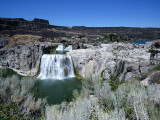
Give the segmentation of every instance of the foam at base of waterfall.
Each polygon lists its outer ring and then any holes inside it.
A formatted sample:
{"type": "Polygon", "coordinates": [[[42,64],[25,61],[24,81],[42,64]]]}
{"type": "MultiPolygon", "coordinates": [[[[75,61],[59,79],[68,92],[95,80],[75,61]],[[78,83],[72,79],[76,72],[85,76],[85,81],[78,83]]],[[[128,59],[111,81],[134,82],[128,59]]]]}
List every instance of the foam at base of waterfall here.
{"type": "Polygon", "coordinates": [[[68,78],[75,77],[73,65],[72,61],[71,56],[67,55],[61,55],[59,54],[47,55],[46,54],[42,56],[41,61],[40,73],[38,77],[38,78],[43,79],[64,79],[68,78]]]}

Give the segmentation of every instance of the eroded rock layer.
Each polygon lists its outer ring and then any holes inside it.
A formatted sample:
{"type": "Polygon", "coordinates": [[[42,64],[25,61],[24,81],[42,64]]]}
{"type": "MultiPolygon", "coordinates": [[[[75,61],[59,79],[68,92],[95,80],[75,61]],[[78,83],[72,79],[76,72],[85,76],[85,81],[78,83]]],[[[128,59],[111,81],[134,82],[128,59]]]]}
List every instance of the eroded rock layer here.
{"type": "Polygon", "coordinates": [[[125,80],[127,81],[136,76],[142,73],[147,73],[148,71],[152,66],[150,59],[149,46],[149,44],[143,45],[136,45],[128,43],[127,44],[123,43],[112,43],[110,44],[101,44],[101,46],[96,47],[92,46],[92,47],[85,49],[74,50],[68,53],[68,54],[72,56],[73,61],[75,69],[84,77],[88,75],[97,75],[102,77],[105,79],[109,79],[112,74],[117,77],[121,80],[125,80]]]}
{"type": "Polygon", "coordinates": [[[39,68],[40,61],[41,57],[44,53],[48,53],[50,49],[56,46],[55,44],[47,43],[43,44],[36,44],[22,45],[18,45],[14,47],[7,49],[1,49],[0,52],[0,67],[4,68],[8,68],[12,69],[22,75],[26,75],[24,76],[30,75],[32,76],[36,74],[39,68]]]}

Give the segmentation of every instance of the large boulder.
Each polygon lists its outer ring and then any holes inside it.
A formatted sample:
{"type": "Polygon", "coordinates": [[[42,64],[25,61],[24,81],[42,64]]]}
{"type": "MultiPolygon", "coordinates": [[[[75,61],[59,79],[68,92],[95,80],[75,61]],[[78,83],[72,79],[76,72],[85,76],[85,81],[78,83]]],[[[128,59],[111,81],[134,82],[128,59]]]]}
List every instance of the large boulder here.
{"type": "Polygon", "coordinates": [[[160,71],[155,71],[152,73],[146,77],[145,76],[145,80],[144,78],[141,82],[143,85],[147,85],[148,87],[148,85],[153,83],[154,84],[155,83],[160,84],[160,71]]]}
{"type": "Polygon", "coordinates": [[[160,84],[160,71],[158,71],[154,73],[150,76],[150,80],[148,80],[152,83],[155,83],[160,84]]]}
{"type": "Polygon", "coordinates": [[[68,54],[72,56],[72,58],[74,65],[75,69],[84,77],[87,75],[91,74],[92,75],[99,75],[105,67],[106,62],[110,62],[114,59],[111,57],[115,57],[112,53],[106,52],[101,52],[97,49],[89,48],[91,49],[80,49],[74,50],[66,54],[68,54]]]}
{"type": "Polygon", "coordinates": [[[86,49],[87,47],[88,46],[82,43],[74,42],[72,45],[73,50],[78,49],[86,49]]]}
{"type": "Polygon", "coordinates": [[[160,41],[155,43],[154,42],[154,46],[157,48],[160,48],[160,41]]]}

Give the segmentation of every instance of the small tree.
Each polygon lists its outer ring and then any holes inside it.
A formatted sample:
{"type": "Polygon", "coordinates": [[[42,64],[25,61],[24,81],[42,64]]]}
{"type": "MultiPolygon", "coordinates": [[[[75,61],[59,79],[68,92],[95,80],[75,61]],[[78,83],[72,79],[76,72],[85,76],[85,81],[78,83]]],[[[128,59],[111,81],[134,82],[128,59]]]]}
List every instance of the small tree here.
{"type": "Polygon", "coordinates": [[[149,52],[152,53],[156,53],[154,54],[160,53],[160,51],[158,50],[150,49],[149,52]]]}

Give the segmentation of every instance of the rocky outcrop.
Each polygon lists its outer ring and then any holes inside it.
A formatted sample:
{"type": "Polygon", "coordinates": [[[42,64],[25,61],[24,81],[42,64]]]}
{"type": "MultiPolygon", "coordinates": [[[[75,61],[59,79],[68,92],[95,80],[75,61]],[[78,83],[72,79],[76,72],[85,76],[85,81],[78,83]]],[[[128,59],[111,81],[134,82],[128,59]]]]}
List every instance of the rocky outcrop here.
{"type": "Polygon", "coordinates": [[[1,38],[0,39],[0,49],[3,48],[7,45],[8,45],[9,41],[5,39],[1,38]]]}
{"type": "Polygon", "coordinates": [[[45,43],[43,44],[33,44],[25,45],[20,45],[7,49],[0,49],[0,67],[4,68],[8,68],[12,69],[18,73],[18,74],[26,76],[32,76],[36,74],[39,68],[41,56],[45,53],[48,53],[50,49],[55,47],[58,45],[49,43],[45,43]]]}
{"type": "Polygon", "coordinates": [[[92,27],[78,26],[70,27],[72,28],[61,26],[54,26],[55,29],[61,31],[73,32],[78,33],[85,34],[96,35],[113,33],[121,36],[126,36],[135,38],[140,39],[156,39],[160,38],[160,28],[146,28],[130,27],[92,27]]]}
{"type": "MultiPolygon", "coordinates": [[[[150,68],[152,67],[151,63],[153,62],[149,60],[150,53],[148,52],[149,48],[144,46],[140,46],[132,44],[126,43],[113,43],[109,44],[101,44],[100,46],[82,45],[80,46],[83,48],[77,49],[79,47],[75,47],[75,51],[74,49],[73,51],[66,53],[72,56],[72,58],[74,65],[75,69],[81,76],[86,77],[87,75],[91,75],[94,76],[94,75],[102,77],[104,79],[110,79],[110,76],[113,75],[120,80],[124,80],[127,81],[136,76],[142,73],[147,73],[150,68]]],[[[8,68],[12,69],[20,74],[25,76],[30,75],[32,76],[36,74],[39,68],[41,56],[46,53],[50,53],[57,45],[57,44],[50,43],[46,43],[42,44],[35,43],[35,44],[22,45],[18,45],[8,49],[0,49],[0,67],[4,68],[8,68]]]]}
{"type": "Polygon", "coordinates": [[[136,76],[139,74],[148,72],[148,69],[151,68],[150,62],[149,58],[150,54],[148,51],[149,48],[138,46],[134,46],[133,44],[117,43],[112,43],[110,44],[102,44],[101,46],[95,47],[93,46],[89,48],[85,49],[74,50],[68,53],[68,54],[72,56],[73,62],[76,70],[84,77],[90,74],[91,75],[98,75],[104,78],[105,79],[109,79],[110,75],[113,74],[121,80],[125,80],[127,81],[136,76]]]}
{"type": "Polygon", "coordinates": [[[147,76],[146,77],[145,79],[140,82],[144,85],[148,85],[147,86],[152,83],[155,84],[153,83],[160,84],[160,71],[154,71],[154,72],[147,76]]]}
{"type": "Polygon", "coordinates": [[[21,29],[23,28],[31,30],[32,29],[38,29],[49,28],[50,26],[48,20],[38,19],[36,18],[32,21],[28,21],[22,18],[0,18],[0,30],[10,30],[21,29]]]}
{"type": "Polygon", "coordinates": [[[36,35],[49,38],[58,37],[62,35],[63,35],[63,33],[52,31],[52,29],[54,26],[49,24],[49,21],[47,20],[35,18],[33,21],[29,21],[22,18],[0,18],[0,35],[11,36],[18,34],[25,35],[25,34],[36,35]]]}
{"type": "Polygon", "coordinates": [[[153,44],[153,47],[158,48],[160,48],[160,40],[156,42],[153,44]]]}
{"type": "Polygon", "coordinates": [[[112,33],[116,34],[120,36],[138,39],[159,39],[160,37],[160,28],[149,28],[123,27],[94,27],[76,26],[72,27],[60,26],[50,25],[48,20],[45,20],[36,18],[32,21],[29,21],[22,18],[0,18],[0,34],[8,34],[12,36],[12,35],[19,34],[31,34],[42,35],[49,38],[50,37],[58,37],[68,33],[75,34],[79,33],[79,34],[98,35],[108,34],[112,33]],[[54,28],[54,32],[53,30],[54,28]],[[49,29],[51,30],[48,30],[49,29]]]}
{"type": "Polygon", "coordinates": [[[154,72],[150,77],[150,80],[148,80],[152,83],[155,83],[160,84],[160,71],[158,71],[154,72]]]}
{"type": "Polygon", "coordinates": [[[86,49],[88,46],[87,45],[82,43],[75,42],[72,44],[72,48],[73,50],[80,49],[86,49]]]}

